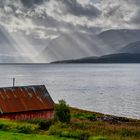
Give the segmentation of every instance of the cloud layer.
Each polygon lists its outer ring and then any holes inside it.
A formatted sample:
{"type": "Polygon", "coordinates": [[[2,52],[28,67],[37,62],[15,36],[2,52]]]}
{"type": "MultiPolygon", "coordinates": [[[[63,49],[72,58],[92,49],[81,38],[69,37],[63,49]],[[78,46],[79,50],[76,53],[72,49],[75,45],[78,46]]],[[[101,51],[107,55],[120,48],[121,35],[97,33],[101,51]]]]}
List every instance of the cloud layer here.
{"type": "Polygon", "coordinates": [[[38,53],[34,47],[39,45],[34,44],[40,44],[40,50],[44,48],[49,41],[58,37],[63,33],[78,32],[93,34],[109,29],[140,29],[140,0],[11,0],[0,0],[0,29],[5,28],[2,30],[3,34],[8,34],[9,40],[11,40],[19,46],[21,47],[16,46],[16,50],[21,51],[25,53],[29,52],[28,57],[32,51],[34,55],[38,53]],[[19,40],[24,43],[20,44],[19,40]]]}
{"type": "Polygon", "coordinates": [[[93,28],[99,28],[103,30],[105,29],[118,28],[139,28],[140,18],[139,19],[140,7],[140,0],[101,0],[103,1],[97,0],[60,0],[12,0],[14,1],[6,0],[0,0],[0,24],[4,26],[11,31],[24,30],[28,34],[33,31],[35,35],[36,34],[40,34],[40,37],[48,37],[50,33],[54,34],[54,30],[62,30],[62,31],[70,29],[71,30],[77,28],[81,29],[93,28]]]}
{"type": "Polygon", "coordinates": [[[139,18],[138,16],[137,18],[137,13],[140,9],[139,4],[140,6],[140,2],[137,0],[107,0],[103,0],[100,2],[96,3],[96,6],[102,11],[102,15],[99,19],[100,24],[101,22],[102,27],[104,22],[105,24],[104,28],[105,27],[110,28],[139,28],[139,24],[138,24],[132,19],[139,18]]]}

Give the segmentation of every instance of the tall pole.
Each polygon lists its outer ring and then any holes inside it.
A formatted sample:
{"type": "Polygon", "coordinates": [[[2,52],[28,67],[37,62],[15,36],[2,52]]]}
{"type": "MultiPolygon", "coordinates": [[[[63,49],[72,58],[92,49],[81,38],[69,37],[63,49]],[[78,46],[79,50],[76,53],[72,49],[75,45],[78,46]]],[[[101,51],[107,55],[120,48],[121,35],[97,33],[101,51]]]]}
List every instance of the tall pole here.
{"type": "Polygon", "coordinates": [[[13,78],[13,88],[15,85],[15,78],[13,78]]]}

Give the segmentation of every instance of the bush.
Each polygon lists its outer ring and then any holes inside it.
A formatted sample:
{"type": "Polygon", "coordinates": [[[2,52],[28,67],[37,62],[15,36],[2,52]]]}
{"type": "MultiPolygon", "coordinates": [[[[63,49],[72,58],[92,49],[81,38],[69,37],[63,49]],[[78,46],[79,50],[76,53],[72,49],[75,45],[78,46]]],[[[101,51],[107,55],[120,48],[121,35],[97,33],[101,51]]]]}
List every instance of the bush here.
{"type": "Polygon", "coordinates": [[[0,124],[0,129],[3,130],[8,130],[8,125],[6,124],[0,124]]]}
{"type": "Polygon", "coordinates": [[[70,109],[69,104],[68,106],[64,100],[60,100],[59,102],[60,103],[56,105],[55,108],[55,117],[61,122],[69,123],[71,118],[70,111],[70,109]]]}
{"type": "Polygon", "coordinates": [[[22,125],[24,126],[19,126],[17,127],[18,133],[20,133],[29,134],[33,132],[33,130],[30,126],[22,125]]]}
{"type": "Polygon", "coordinates": [[[43,120],[41,121],[40,121],[39,125],[39,129],[44,130],[48,130],[53,123],[53,121],[51,120],[43,120]]]}
{"type": "Polygon", "coordinates": [[[85,117],[89,120],[91,120],[91,121],[96,119],[96,115],[94,114],[90,114],[85,117]]]}
{"type": "Polygon", "coordinates": [[[53,123],[54,125],[54,120],[52,119],[48,120],[44,119],[33,119],[25,121],[32,124],[37,124],[38,125],[40,130],[48,130],[53,123]]]}
{"type": "Polygon", "coordinates": [[[37,129],[38,131],[38,125],[31,124],[25,123],[19,123],[18,125],[18,122],[15,126],[15,129],[14,127],[12,128],[16,130],[14,131],[20,133],[30,134],[36,132],[37,129]]]}
{"type": "Polygon", "coordinates": [[[62,131],[59,127],[59,125],[54,125],[50,127],[49,131],[49,135],[54,135],[61,136],[62,131]]]}

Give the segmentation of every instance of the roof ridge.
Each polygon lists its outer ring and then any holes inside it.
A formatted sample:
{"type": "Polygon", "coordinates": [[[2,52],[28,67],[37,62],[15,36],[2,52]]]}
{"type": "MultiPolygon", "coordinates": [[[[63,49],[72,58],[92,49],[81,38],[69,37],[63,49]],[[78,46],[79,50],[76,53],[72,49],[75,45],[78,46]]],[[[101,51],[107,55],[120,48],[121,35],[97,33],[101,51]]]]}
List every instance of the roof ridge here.
{"type": "Polygon", "coordinates": [[[0,87],[0,89],[7,88],[17,88],[20,87],[20,88],[24,87],[22,88],[27,87],[35,87],[46,86],[44,85],[29,85],[27,86],[13,86],[9,87],[11,86],[7,87],[0,87]]]}

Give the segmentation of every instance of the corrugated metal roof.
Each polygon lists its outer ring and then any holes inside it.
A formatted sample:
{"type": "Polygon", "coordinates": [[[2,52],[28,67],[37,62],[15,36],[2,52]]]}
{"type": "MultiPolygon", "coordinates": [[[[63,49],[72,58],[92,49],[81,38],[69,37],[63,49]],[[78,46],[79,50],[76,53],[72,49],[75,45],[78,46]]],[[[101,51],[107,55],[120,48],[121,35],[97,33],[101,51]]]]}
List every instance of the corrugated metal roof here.
{"type": "Polygon", "coordinates": [[[16,87],[12,87],[0,88],[0,112],[1,114],[6,113],[22,112],[31,111],[42,110],[46,110],[53,109],[54,107],[54,103],[47,90],[45,86],[44,85],[41,85],[37,86],[32,86],[16,87]]]}

